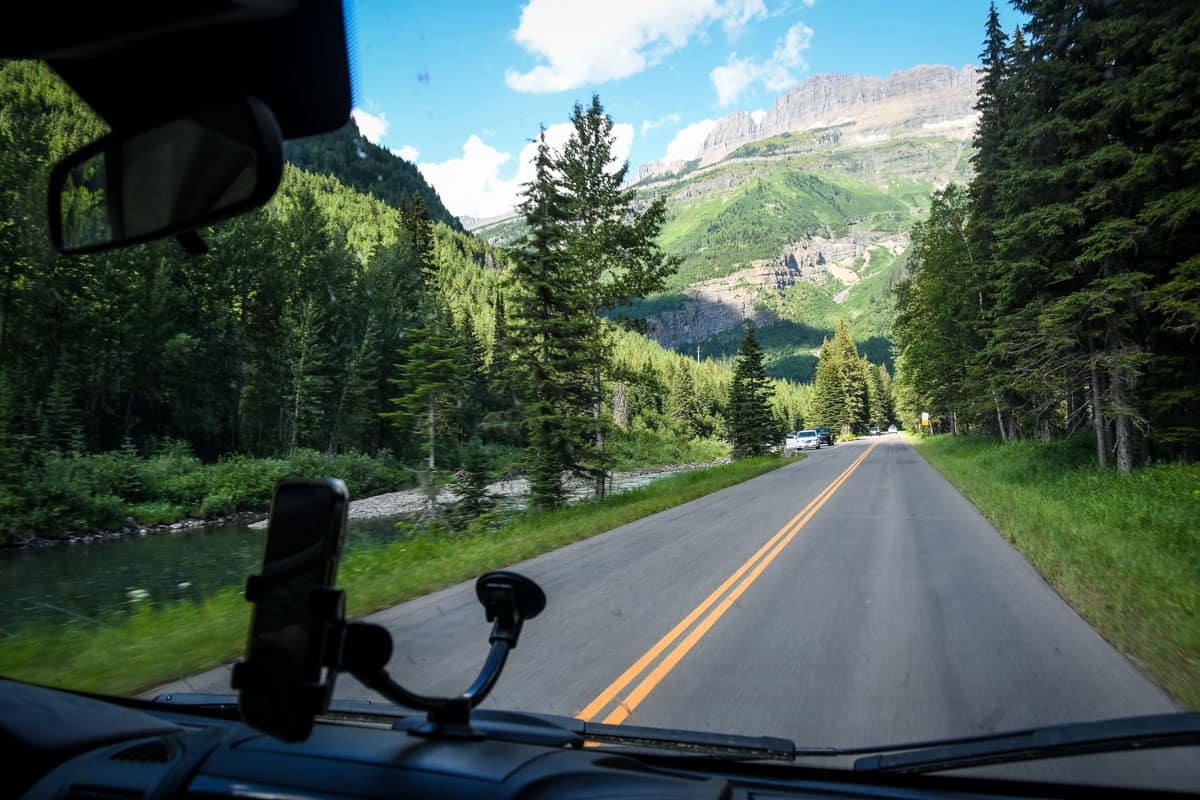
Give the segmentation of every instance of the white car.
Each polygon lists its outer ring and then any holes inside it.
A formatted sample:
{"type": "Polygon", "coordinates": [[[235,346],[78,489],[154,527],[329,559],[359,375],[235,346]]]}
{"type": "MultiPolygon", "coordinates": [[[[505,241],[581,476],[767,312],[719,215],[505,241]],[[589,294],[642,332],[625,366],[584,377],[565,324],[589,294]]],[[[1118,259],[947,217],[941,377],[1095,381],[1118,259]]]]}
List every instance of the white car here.
{"type": "Polygon", "coordinates": [[[808,449],[818,449],[822,446],[820,437],[815,430],[802,430],[788,435],[788,448],[801,450],[808,449]]]}

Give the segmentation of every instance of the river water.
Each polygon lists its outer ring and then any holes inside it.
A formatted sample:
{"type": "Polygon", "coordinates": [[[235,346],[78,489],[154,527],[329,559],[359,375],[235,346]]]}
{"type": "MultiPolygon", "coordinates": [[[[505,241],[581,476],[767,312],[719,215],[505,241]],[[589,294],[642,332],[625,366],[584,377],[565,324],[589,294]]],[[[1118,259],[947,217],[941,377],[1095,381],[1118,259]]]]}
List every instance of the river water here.
{"type": "MultiPolygon", "coordinates": [[[[98,621],[142,603],[154,604],[190,599],[198,602],[223,587],[243,585],[248,575],[258,570],[262,554],[264,531],[251,529],[246,524],[232,524],[214,528],[173,531],[40,549],[0,551],[0,647],[7,632],[30,623],[60,624],[72,619],[98,621]]],[[[352,549],[367,543],[388,541],[400,536],[393,517],[350,521],[345,548],[352,549]]],[[[615,493],[646,484],[666,474],[654,474],[625,478],[612,487],[615,493]]]]}

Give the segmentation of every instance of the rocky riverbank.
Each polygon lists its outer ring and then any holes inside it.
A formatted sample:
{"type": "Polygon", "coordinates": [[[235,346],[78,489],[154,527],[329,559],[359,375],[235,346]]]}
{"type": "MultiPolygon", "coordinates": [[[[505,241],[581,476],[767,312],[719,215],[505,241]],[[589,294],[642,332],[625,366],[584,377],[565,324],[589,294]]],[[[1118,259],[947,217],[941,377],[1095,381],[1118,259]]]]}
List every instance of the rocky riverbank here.
{"type": "MultiPolygon", "coordinates": [[[[347,516],[353,520],[408,516],[421,513],[429,504],[428,492],[420,488],[372,496],[351,502],[347,516]]],[[[717,465],[726,461],[672,465],[611,473],[610,491],[616,493],[641,486],[659,477],[674,473],[690,471],[717,465]]],[[[525,498],[529,491],[529,483],[524,477],[490,483],[487,491],[502,504],[515,508],[523,507],[525,498]]],[[[567,481],[569,503],[589,498],[593,495],[593,486],[588,482],[574,478],[567,481]]],[[[450,504],[461,499],[449,489],[442,489],[437,497],[437,504],[450,504]]],[[[266,529],[267,520],[263,519],[248,526],[257,529],[266,529]]]]}
{"type": "Polygon", "coordinates": [[[42,549],[67,545],[96,543],[131,537],[204,529],[239,523],[253,523],[260,520],[265,522],[266,511],[242,511],[225,515],[203,518],[187,518],[168,523],[152,525],[143,525],[131,524],[121,528],[112,530],[67,532],[57,537],[29,536],[4,543],[0,549],[42,549]]]}
{"type": "MultiPolygon", "coordinates": [[[[201,530],[231,524],[246,524],[253,529],[267,528],[267,511],[243,511],[209,518],[187,518],[168,523],[147,526],[132,524],[114,530],[69,532],[57,537],[28,536],[0,545],[0,549],[42,549],[68,545],[104,542],[128,537],[201,530]]],[[[376,495],[351,502],[348,517],[353,520],[400,517],[418,514],[428,506],[428,493],[420,488],[376,495]]],[[[715,462],[671,465],[611,473],[609,492],[616,493],[638,487],[668,474],[690,471],[727,463],[726,459],[715,462]]],[[[530,485],[524,477],[490,483],[487,490],[502,504],[512,508],[523,508],[530,485]]],[[[593,485],[589,482],[574,478],[567,480],[568,502],[576,502],[593,496],[593,485]]],[[[437,497],[438,504],[451,504],[461,499],[452,491],[444,488],[437,497]]]]}

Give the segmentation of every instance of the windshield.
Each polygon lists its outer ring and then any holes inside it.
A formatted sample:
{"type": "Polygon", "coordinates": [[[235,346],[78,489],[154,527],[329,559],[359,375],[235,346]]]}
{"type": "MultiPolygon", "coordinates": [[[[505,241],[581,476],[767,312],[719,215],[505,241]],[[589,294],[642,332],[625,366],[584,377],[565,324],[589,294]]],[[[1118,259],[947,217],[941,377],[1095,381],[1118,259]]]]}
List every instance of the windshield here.
{"type": "MultiPolygon", "coordinates": [[[[53,255],[47,232],[47,174],[58,160],[101,136],[107,128],[45,63],[0,61],[0,674],[57,686],[149,697],[168,691],[226,692],[250,622],[244,579],[259,568],[271,491],[282,477],[339,477],[353,500],[339,578],[353,614],[386,624],[396,643],[393,676],[424,695],[460,693],[477,671],[488,629],[469,582],[485,570],[512,566],[546,587],[547,610],[529,623],[488,705],[611,723],[789,738],[804,746],[882,744],[1200,708],[1200,299],[1199,11],[1185,3],[844,3],[825,0],[650,1],[636,4],[517,0],[474,7],[349,2],[356,80],[353,117],[335,133],[287,142],[283,184],[267,206],[199,232],[210,252],[194,257],[173,238],[93,255],[53,255]]],[[[1059,759],[1002,768],[1006,776],[1184,787],[1200,785],[1195,751],[1059,759]]],[[[371,696],[344,679],[338,697],[371,696]]]]}

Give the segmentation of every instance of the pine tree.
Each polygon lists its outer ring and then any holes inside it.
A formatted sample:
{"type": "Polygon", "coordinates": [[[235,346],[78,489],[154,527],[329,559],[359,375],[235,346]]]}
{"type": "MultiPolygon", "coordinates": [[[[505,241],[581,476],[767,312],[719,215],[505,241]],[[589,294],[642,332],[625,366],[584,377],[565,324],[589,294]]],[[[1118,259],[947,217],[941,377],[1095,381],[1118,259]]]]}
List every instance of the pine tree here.
{"type": "Polygon", "coordinates": [[[695,388],[689,361],[683,360],[675,364],[671,374],[671,380],[668,388],[667,403],[665,411],[674,432],[679,436],[690,439],[697,434],[696,426],[697,414],[695,388]]]}
{"type": "Polygon", "coordinates": [[[843,433],[863,433],[869,423],[870,409],[867,382],[855,345],[847,324],[844,319],[839,319],[829,346],[840,374],[840,382],[846,408],[842,427],[843,433]]]}
{"type": "Polygon", "coordinates": [[[828,339],[823,341],[816,372],[810,422],[815,427],[827,427],[834,431],[841,431],[851,423],[847,408],[841,367],[838,362],[839,352],[830,346],[828,339]]]}
{"type": "Polygon", "coordinates": [[[526,462],[533,505],[544,508],[559,507],[566,499],[561,475],[566,472],[600,478],[604,472],[587,467],[592,455],[588,432],[595,428],[591,412],[596,395],[591,380],[593,367],[602,360],[594,304],[581,280],[580,270],[565,246],[568,240],[568,206],[544,131],[539,138],[534,165],[535,179],[525,186],[520,208],[529,230],[514,254],[510,272],[509,335],[513,353],[509,385],[519,387],[527,439],[526,462]]]}
{"type": "Polygon", "coordinates": [[[414,250],[417,255],[421,278],[428,296],[432,296],[436,290],[439,270],[434,255],[433,223],[421,194],[414,190],[410,201],[401,216],[401,221],[412,237],[414,250]]]}
{"type": "Polygon", "coordinates": [[[727,417],[734,459],[765,454],[778,438],[780,430],[771,412],[772,387],[763,367],[763,352],[756,336],[753,320],[747,319],[745,327],[745,334],[738,351],[730,391],[727,417]]]}
{"type": "MultiPolygon", "coordinates": [[[[664,288],[666,278],[678,268],[678,259],[665,255],[655,242],[666,216],[665,199],[657,197],[646,209],[639,209],[634,189],[622,189],[629,163],[618,163],[613,152],[615,141],[612,119],[605,113],[598,96],[593,95],[591,105],[586,109],[576,103],[571,120],[573,130],[560,156],[554,159],[554,167],[561,177],[561,189],[566,212],[565,248],[578,269],[582,288],[590,300],[592,313],[597,316],[664,288]]],[[[608,461],[604,456],[607,419],[601,412],[603,403],[603,376],[609,371],[611,347],[605,343],[592,349],[591,375],[596,495],[604,496],[608,461]]]]}
{"type": "Polygon", "coordinates": [[[405,429],[421,429],[423,436],[422,450],[430,471],[437,469],[436,440],[456,406],[463,383],[462,368],[464,355],[457,337],[441,315],[434,313],[422,326],[408,330],[403,362],[399,366],[399,377],[393,381],[400,394],[392,400],[397,408],[391,415],[397,425],[405,429]]]}
{"type": "Polygon", "coordinates": [[[313,299],[305,301],[297,311],[291,326],[287,356],[289,379],[289,412],[290,426],[287,446],[289,450],[307,444],[319,435],[319,427],[322,416],[321,397],[327,385],[325,354],[321,342],[324,320],[313,299]]]}
{"type": "Polygon", "coordinates": [[[976,175],[970,186],[973,215],[973,233],[977,247],[982,254],[990,253],[991,226],[994,222],[996,193],[1004,160],[1002,149],[1006,126],[1010,122],[1007,102],[1006,81],[1009,75],[1010,56],[1007,37],[1000,25],[994,2],[990,5],[985,30],[984,50],[979,54],[982,71],[976,108],[981,115],[973,137],[975,152],[970,159],[976,175]]]}
{"type": "Polygon", "coordinates": [[[879,424],[884,427],[895,424],[897,422],[893,384],[892,378],[884,364],[874,366],[876,378],[877,394],[879,406],[879,424]]]}
{"type": "Polygon", "coordinates": [[[464,449],[459,479],[455,483],[455,489],[460,498],[459,507],[468,519],[473,519],[490,510],[495,505],[495,499],[488,491],[487,486],[486,455],[479,437],[472,437],[464,449]]]}

